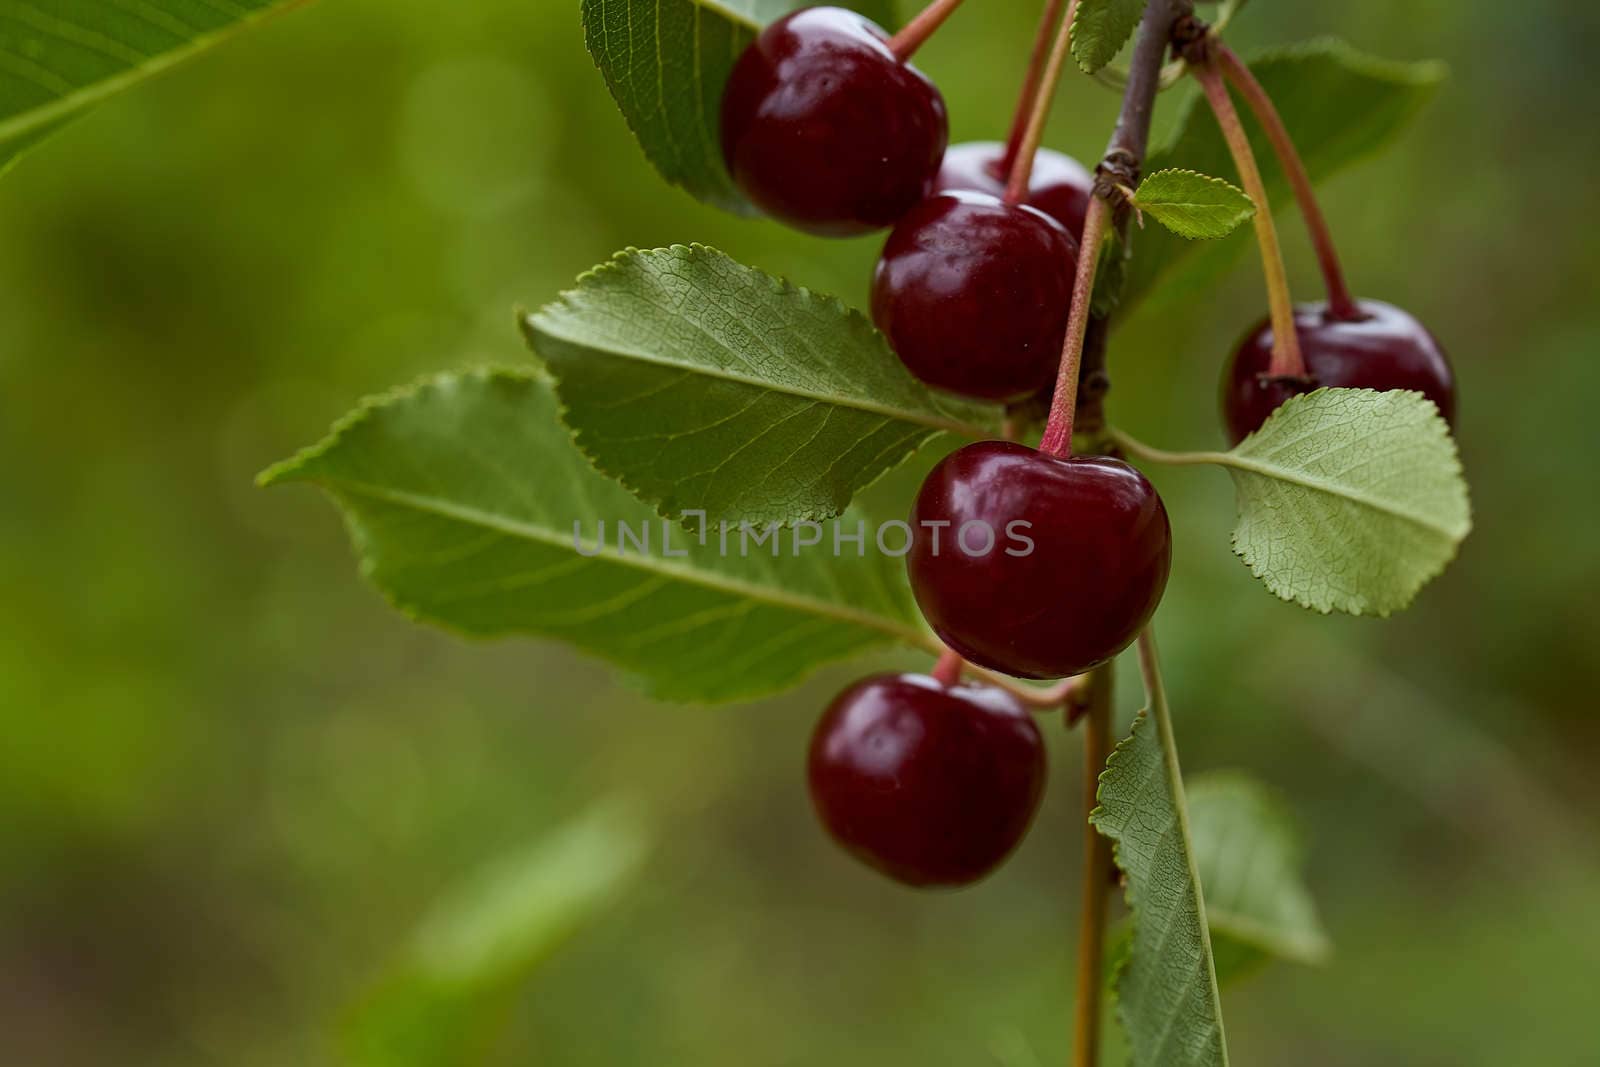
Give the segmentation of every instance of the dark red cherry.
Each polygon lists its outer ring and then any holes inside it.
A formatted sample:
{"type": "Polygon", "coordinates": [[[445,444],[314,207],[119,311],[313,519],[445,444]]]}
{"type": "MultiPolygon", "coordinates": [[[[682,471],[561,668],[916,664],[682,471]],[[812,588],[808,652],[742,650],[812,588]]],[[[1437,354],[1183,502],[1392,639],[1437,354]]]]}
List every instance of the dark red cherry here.
{"type": "Polygon", "coordinates": [[[829,833],[852,854],[893,879],[915,886],[961,886],[989,874],[1019,843],[1040,804],[1046,773],[1044,745],[1038,728],[1017,699],[995,687],[968,685],[948,687],[928,676],[879,674],[852,685],[835,699],[816,726],[809,751],[809,784],[816,810],[829,833]]]}
{"type": "Polygon", "coordinates": [[[1455,384],[1452,368],[1444,351],[1432,334],[1412,315],[1392,305],[1372,300],[1359,300],[1357,318],[1334,317],[1325,303],[1296,306],[1295,322],[1303,359],[1312,384],[1265,380],[1274,340],[1270,320],[1264,320],[1243,338],[1224,370],[1221,385],[1222,412],[1230,440],[1236,444],[1261,426],[1271,412],[1291,396],[1319,386],[1418,391],[1434,402],[1447,422],[1454,426],[1455,384]]]}
{"type": "Polygon", "coordinates": [[[948,142],[947,115],[941,94],[924,75],[892,54],[885,31],[861,15],[837,8],[819,7],[801,10],[767,26],[744,52],[731,73],[722,99],[721,136],[725,163],[741,191],[764,212],[802,230],[824,236],[850,236],[891,225],[928,194],[948,142]]]}
{"type": "Polygon", "coordinates": [[[927,476],[912,511],[913,540],[907,559],[911,585],[925,618],[942,639],[970,661],[1020,678],[1057,678],[1079,674],[1112,658],[1130,644],[1156,611],[1170,571],[1171,539],[1168,515],[1156,490],[1140,472],[1120,460],[1103,457],[1056,458],[1016,443],[992,441],[968,445],[944,458],[927,476]]]}
{"type": "MultiPolygon", "coordinates": [[[[1089,202],[1092,197],[1093,177],[1080,163],[1065,154],[1041,147],[1034,160],[1026,202],[1061,223],[1075,239],[1080,239],[1089,202]]],[[[1008,176],[1002,167],[1005,145],[995,142],[972,142],[950,146],[934,183],[934,192],[967,190],[1002,196],[1008,176]]]]}
{"type": "Polygon", "coordinates": [[[873,318],[903,363],[923,382],[972,397],[1001,400],[1030,395],[1053,381],[1058,367],[1076,266],[1077,243],[1059,223],[1033,208],[1006,204],[993,195],[963,191],[929,197],[903,219],[890,235],[876,269],[872,297],[873,318]]]}

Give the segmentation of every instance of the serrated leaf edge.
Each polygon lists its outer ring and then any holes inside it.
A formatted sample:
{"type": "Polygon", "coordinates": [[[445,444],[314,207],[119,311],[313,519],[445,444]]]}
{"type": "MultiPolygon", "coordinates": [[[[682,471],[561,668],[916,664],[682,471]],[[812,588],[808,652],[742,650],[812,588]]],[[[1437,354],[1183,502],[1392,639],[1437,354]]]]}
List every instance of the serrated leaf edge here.
{"type": "MultiPolygon", "coordinates": [[[[1452,541],[1451,550],[1435,568],[1420,573],[1417,581],[1406,589],[1400,603],[1387,609],[1374,609],[1365,604],[1357,608],[1343,607],[1332,603],[1318,604],[1299,596],[1283,596],[1268,581],[1268,572],[1262,564],[1249,560],[1239,542],[1239,528],[1237,522],[1229,538],[1232,550],[1267,589],[1280,599],[1327,616],[1337,612],[1358,617],[1386,618],[1409,607],[1421,589],[1444,572],[1459,554],[1459,547],[1473,529],[1470,494],[1466,489],[1465,473],[1454,436],[1435,406],[1420,392],[1408,390],[1390,390],[1382,393],[1416,396],[1435,408],[1431,417],[1449,444],[1450,472],[1460,479],[1465,497],[1466,513],[1459,532],[1437,525],[1411,513],[1359,497],[1336,494],[1342,499],[1358,501],[1385,513],[1441,534],[1452,541]]],[[[1235,469],[1280,481],[1287,481],[1313,491],[1327,493],[1325,488],[1298,479],[1286,478],[1234,454],[1281,415],[1310,397],[1329,392],[1358,392],[1380,394],[1377,390],[1336,389],[1325,387],[1292,397],[1273,411],[1258,429],[1227,453],[1215,453],[1212,461],[1228,469],[1231,478],[1235,469]]]]}

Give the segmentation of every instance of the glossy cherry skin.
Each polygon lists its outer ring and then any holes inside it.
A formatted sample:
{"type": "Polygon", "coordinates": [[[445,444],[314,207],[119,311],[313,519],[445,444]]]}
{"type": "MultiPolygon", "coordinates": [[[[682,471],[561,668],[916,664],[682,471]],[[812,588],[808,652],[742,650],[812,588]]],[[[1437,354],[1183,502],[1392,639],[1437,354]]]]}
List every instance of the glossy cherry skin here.
{"type": "Polygon", "coordinates": [[[1120,460],[1104,457],[1056,458],[1016,443],[992,441],[968,445],[943,459],[927,476],[912,511],[913,540],[906,564],[916,600],[929,624],[949,646],[972,662],[1021,678],[1058,678],[1079,674],[1112,658],[1130,644],[1156,611],[1170,572],[1171,536],[1167,512],[1156,490],[1140,472],[1120,460]],[[986,552],[987,531],[993,531],[994,545],[986,552]]]}
{"type": "Polygon", "coordinates": [[[1455,379],[1448,357],[1434,336],[1412,315],[1392,305],[1371,300],[1357,301],[1360,318],[1336,318],[1325,304],[1298,305],[1295,310],[1296,331],[1311,384],[1262,380],[1270,365],[1273,337],[1270,320],[1263,320],[1242,339],[1224,370],[1221,385],[1222,414],[1231,441],[1236,444],[1261,426],[1271,412],[1291,396],[1320,386],[1418,391],[1434,402],[1447,422],[1453,426],[1455,414],[1455,379]]]}
{"type": "Polygon", "coordinates": [[[1059,223],[1033,208],[1006,204],[993,195],[963,191],[936,195],[922,202],[893,229],[877,266],[872,291],[872,316],[903,363],[924,383],[976,398],[1006,400],[1033,394],[1055,379],[1066,327],[1077,256],[1076,242],[1059,223]]]}
{"type": "MultiPolygon", "coordinates": [[[[1057,220],[1076,240],[1080,239],[1089,203],[1092,197],[1093,177],[1080,163],[1065,154],[1046,148],[1039,148],[1033,164],[1026,203],[1057,220]]],[[[934,183],[934,192],[968,190],[1002,196],[1008,175],[1002,168],[1005,145],[997,142],[972,142],[950,146],[934,183]]]]}
{"type": "Polygon", "coordinates": [[[724,91],[721,116],[721,139],[725,162],[738,187],[761,210],[799,229],[822,236],[851,236],[891,225],[929,193],[948,142],[948,118],[941,94],[924,75],[892,54],[885,31],[861,15],[837,8],[819,7],[800,10],[767,26],[737,61],[724,91]]]}
{"type": "Polygon", "coordinates": [[[991,686],[960,685],[948,687],[928,676],[882,675],[864,678],[834,699],[815,729],[809,752],[809,783],[814,805],[826,830],[848,851],[889,877],[912,886],[961,886],[975,882],[994,870],[1020,841],[1036,813],[1044,789],[1046,761],[1042,735],[1024,707],[1011,695],[991,686]]]}

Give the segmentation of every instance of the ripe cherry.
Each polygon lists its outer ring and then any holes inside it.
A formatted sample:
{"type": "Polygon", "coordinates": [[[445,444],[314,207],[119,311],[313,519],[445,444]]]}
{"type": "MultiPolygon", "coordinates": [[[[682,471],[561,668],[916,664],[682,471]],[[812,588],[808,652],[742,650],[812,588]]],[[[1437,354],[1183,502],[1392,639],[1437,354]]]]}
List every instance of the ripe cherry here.
{"type": "MultiPolygon", "coordinates": [[[[1036,154],[1031,172],[1026,203],[1055,219],[1076,239],[1080,238],[1093,187],[1093,177],[1080,163],[1065,154],[1041,147],[1036,154]]],[[[973,142],[950,146],[934,184],[934,192],[965,190],[983,192],[998,196],[1003,194],[1008,176],[1004,167],[1005,145],[997,142],[973,142]]]]}
{"type": "Polygon", "coordinates": [[[1024,707],[1012,695],[991,686],[946,685],[926,675],[877,675],[854,684],[832,702],[815,729],[809,752],[809,784],[815,807],[826,829],[848,851],[888,876],[912,886],[959,886],[973,883],[991,872],[1019,843],[1039,806],[1047,770],[1042,735],[1024,707]]]}
{"type": "Polygon", "coordinates": [[[1114,657],[1134,640],[1158,605],[1170,571],[1171,539],[1168,517],[1158,493],[1140,472],[1120,460],[1104,457],[1056,458],[1019,444],[991,441],[968,445],[943,459],[927,476],[912,511],[913,541],[907,560],[911,585],[925,618],[944,641],[970,661],[1021,678],[1057,678],[1079,674],[1114,657]]]}
{"type": "Polygon", "coordinates": [[[823,236],[850,236],[891,225],[928,194],[948,142],[948,122],[943,99],[931,81],[892,52],[885,31],[863,16],[838,8],[819,7],[800,10],[767,26],[738,60],[723,93],[720,135],[725,161],[737,185],[757,207],[799,229],[823,236]]]}
{"type": "Polygon", "coordinates": [[[1357,301],[1358,318],[1336,317],[1326,304],[1299,305],[1294,319],[1309,383],[1266,379],[1274,339],[1269,319],[1264,320],[1243,338],[1224,370],[1221,385],[1222,412],[1230,440],[1236,444],[1261,426],[1270,413],[1291,396],[1320,386],[1419,391],[1435,403],[1444,419],[1453,425],[1455,412],[1455,381],[1448,357],[1433,335],[1410,314],[1391,305],[1371,300],[1357,301]]]}
{"type": "Polygon", "coordinates": [[[1050,383],[1055,377],[1066,327],[1077,256],[1076,242],[1057,221],[1030,207],[1010,205],[989,194],[962,191],[931,196],[906,216],[892,231],[876,269],[872,298],[873,318],[903,363],[923,382],[972,397],[1001,400],[1029,395],[1050,383]]]}

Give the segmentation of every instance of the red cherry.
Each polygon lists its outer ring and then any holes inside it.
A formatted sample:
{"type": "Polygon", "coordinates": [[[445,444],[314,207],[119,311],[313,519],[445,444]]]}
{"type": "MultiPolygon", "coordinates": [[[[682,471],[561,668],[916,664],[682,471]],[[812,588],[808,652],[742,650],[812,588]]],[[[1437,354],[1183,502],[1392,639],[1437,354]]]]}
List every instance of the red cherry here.
{"type": "Polygon", "coordinates": [[[834,699],[816,727],[809,751],[809,786],[824,828],[848,851],[887,876],[912,886],[960,886],[975,882],[994,870],[1021,840],[1039,805],[1047,772],[1043,740],[1028,712],[1013,696],[995,687],[970,685],[947,686],[928,676],[879,674],[856,683],[834,699]]]}
{"type": "Polygon", "coordinates": [[[1357,301],[1359,318],[1336,318],[1325,303],[1296,306],[1295,321],[1303,359],[1311,384],[1266,379],[1274,340],[1270,320],[1263,320],[1243,338],[1224,370],[1221,385],[1222,412],[1229,437],[1236,444],[1261,426],[1270,413],[1291,396],[1320,386],[1419,391],[1436,404],[1445,420],[1453,426],[1455,413],[1455,380],[1448,358],[1434,336],[1410,314],[1392,305],[1372,300],[1357,301]]]}
{"type": "Polygon", "coordinates": [[[928,198],[902,219],[889,237],[875,272],[872,297],[873,318],[901,360],[919,379],[934,386],[978,398],[1004,400],[1033,394],[1054,380],[1059,362],[1076,266],[1077,243],[1057,222],[1033,208],[1006,204],[990,194],[957,191],[928,198]]]}
{"type": "Polygon", "coordinates": [[[722,96],[721,135],[725,163],[739,188],[763,211],[799,229],[823,236],[849,236],[892,225],[929,193],[947,144],[947,116],[942,96],[925,76],[893,55],[885,31],[859,14],[837,8],[818,7],[801,10],[768,25],[737,61],[722,96]]]}
{"type": "MultiPolygon", "coordinates": [[[[1093,194],[1093,175],[1071,156],[1046,148],[1039,148],[1031,172],[1026,203],[1057,220],[1076,240],[1080,239],[1088,206],[1093,194]]],[[[996,142],[973,142],[950,146],[934,183],[934,192],[968,190],[1003,196],[1007,178],[1002,166],[1006,146],[996,142]]]]}
{"type": "Polygon", "coordinates": [[[1130,644],[1154,614],[1170,571],[1171,537],[1167,513],[1156,490],[1140,472],[1120,460],[1103,457],[1056,458],[1016,443],[992,441],[968,445],[943,459],[927,476],[912,511],[913,541],[906,563],[916,600],[929,624],[949,646],[974,663],[1023,678],[1058,678],[1080,674],[1112,658],[1130,644]]]}

